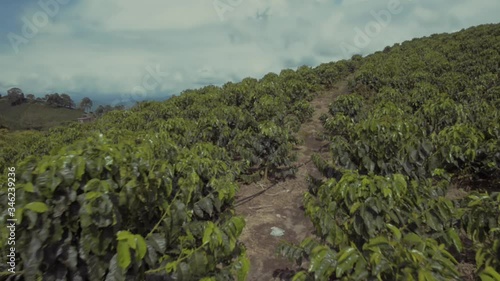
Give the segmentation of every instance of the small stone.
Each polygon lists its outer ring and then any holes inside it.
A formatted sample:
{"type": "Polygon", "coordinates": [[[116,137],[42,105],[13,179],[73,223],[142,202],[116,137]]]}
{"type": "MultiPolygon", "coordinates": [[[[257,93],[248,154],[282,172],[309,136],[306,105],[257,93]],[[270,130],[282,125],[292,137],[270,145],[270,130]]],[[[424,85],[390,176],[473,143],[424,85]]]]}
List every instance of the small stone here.
{"type": "Polygon", "coordinates": [[[279,237],[284,235],[285,231],[283,229],[276,227],[271,227],[271,231],[272,230],[270,234],[275,237],[279,237]]]}

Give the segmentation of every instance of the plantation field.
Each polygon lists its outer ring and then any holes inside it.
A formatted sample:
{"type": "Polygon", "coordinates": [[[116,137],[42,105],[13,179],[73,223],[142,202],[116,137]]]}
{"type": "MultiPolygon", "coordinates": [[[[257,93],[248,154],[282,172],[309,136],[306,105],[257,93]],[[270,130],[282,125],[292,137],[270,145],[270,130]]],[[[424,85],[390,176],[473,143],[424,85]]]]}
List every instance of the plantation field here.
{"type": "MultiPolygon", "coordinates": [[[[14,262],[17,270],[13,275],[9,263],[0,263],[0,280],[301,280],[500,280],[500,24],[473,27],[453,34],[437,34],[396,44],[366,57],[355,55],[351,59],[268,74],[259,79],[245,78],[240,82],[189,90],[162,102],[143,102],[128,110],[109,112],[90,124],[73,123],[41,131],[12,132],[0,128],[0,182],[9,184],[0,191],[1,226],[16,218],[14,262]],[[283,229],[284,235],[276,238],[269,234],[274,226],[283,229]]],[[[7,227],[0,227],[0,254],[5,258],[12,250],[7,246],[11,233],[7,227]]]]}
{"type": "Polygon", "coordinates": [[[50,128],[60,126],[72,122],[76,122],[78,118],[82,117],[84,113],[83,110],[63,108],[55,108],[47,106],[43,104],[31,103],[25,103],[15,106],[11,106],[6,98],[0,98],[0,128],[4,127],[13,130],[27,130],[31,129],[42,130],[46,130],[50,128]]]}

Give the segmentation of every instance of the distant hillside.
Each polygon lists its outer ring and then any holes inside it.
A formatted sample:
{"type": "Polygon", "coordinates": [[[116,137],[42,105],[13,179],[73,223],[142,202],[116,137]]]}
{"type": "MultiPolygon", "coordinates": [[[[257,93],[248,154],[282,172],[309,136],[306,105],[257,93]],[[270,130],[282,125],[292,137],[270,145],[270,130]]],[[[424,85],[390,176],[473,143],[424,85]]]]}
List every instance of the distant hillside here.
{"type": "Polygon", "coordinates": [[[80,117],[84,114],[84,111],[79,109],[57,108],[47,106],[43,104],[35,103],[26,103],[12,107],[6,98],[0,98],[0,128],[7,128],[10,130],[25,130],[29,129],[44,130],[53,127],[66,124],[73,121],[80,117]]]}

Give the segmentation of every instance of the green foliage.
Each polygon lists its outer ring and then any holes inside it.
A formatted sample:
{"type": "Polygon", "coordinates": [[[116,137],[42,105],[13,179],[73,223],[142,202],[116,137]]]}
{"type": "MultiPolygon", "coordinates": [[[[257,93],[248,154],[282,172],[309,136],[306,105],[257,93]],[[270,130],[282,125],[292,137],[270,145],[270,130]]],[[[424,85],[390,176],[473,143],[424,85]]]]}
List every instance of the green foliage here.
{"type": "Polygon", "coordinates": [[[310,261],[309,270],[296,274],[295,279],[327,280],[334,277],[344,280],[420,280],[448,280],[459,276],[455,267],[457,262],[445,246],[455,247],[457,251],[462,251],[462,244],[454,227],[461,212],[455,208],[450,200],[444,198],[445,185],[439,184],[433,185],[428,182],[407,181],[402,175],[396,174],[390,177],[374,176],[361,176],[353,172],[346,171],[340,181],[330,179],[320,185],[316,192],[306,194],[304,198],[306,213],[311,219],[322,242],[313,242],[309,237],[299,245],[282,244],[278,250],[284,255],[300,264],[304,258],[310,261]]]}
{"type": "Polygon", "coordinates": [[[499,141],[500,121],[498,110],[498,64],[491,58],[498,58],[498,35],[494,26],[481,26],[453,35],[442,35],[436,38],[426,38],[396,46],[389,52],[378,53],[365,58],[354,75],[354,79],[350,86],[351,90],[357,93],[341,97],[332,104],[330,111],[331,117],[325,119],[325,128],[331,139],[335,163],[342,168],[359,169],[362,173],[374,172],[384,174],[401,173],[416,178],[430,177],[434,169],[442,167],[451,172],[474,178],[486,178],[494,185],[500,183],[499,141]],[[478,42],[475,37],[489,29],[486,41],[478,42]]]}
{"type": "Polygon", "coordinates": [[[499,257],[500,253],[500,194],[497,192],[491,194],[474,192],[468,196],[463,203],[466,208],[463,218],[463,227],[468,236],[472,239],[476,253],[475,257],[477,269],[480,274],[482,280],[497,280],[495,279],[487,279],[485,276],[489,275],[496,276],[493,271],[500,271],[500,261],[499,257]]]}
{"type": "MultiPolygon", "coordinates": [[[[238,83],[228,83],[222,87],[209,86],[196,90],[186,90],[181,95],[162,102],[143,102],[128,110],[113,110],[105,106],[98,115],[103,115],[95,123],[61,128],[43,135],[42,145],[30,144],[25,146],[14,145],[18,140],[9,139],[6,146],[4,159],[8,159],[12,162],[18,162],[35,151],[40,155],[45,155],[55,147],[63,146],[86,137],[93,132],[122,132],[110,134],[116,143],[121,139],[126,139],[134,134],[146,134],[152,132],[170,132],[170,138],[180,145],[189,147],[199,142],[208,142],[226,149],[233,159],[236,166],[241,168],[242,176],[248,176],[255,173],[256,168],[260,173],[268,170],[277,177],[281,177],[282,171],[274,168],[280,166],[288,171],[292,171],[291,167],[282,167],[290,164],[295,159],[290,147],[296,143],[292,135],[299,130],[301,124],[311,118],[313,110],[309,103],[315,91],[321,88],[312,68],[302,67],[296,71],[288,69],[278,74],[268,74],[260,80],[247,78],[238,83]],[[279,134],[283,136],[276,136],[270,145],[266,139],[260,139],[261,127],[270,122],[280,128],[279,134]],[[255,144],[261,142],[280,155],[266,156],[260,146],[255,144]],[[248,138],[248,141],[240,142],[234,140],[248,138]],[[250,165],[258,165],[253,169],[249,169],[250,165]],[[268,163],[273,159],[275,163],[268,163]]],[[[0,161],[0,171],[5,168],[4,164],[0,161]]]]}
{"type": "Polygon", "coordinates": [[[314,67],[314,72],[315,72],[321,85],[326,88],[330,88],[338,81],[345,77],[359,67],[360,62],[356,60],[352,59],[347,61],[346,60],[342,60],[335,62],[326,63],[322,64],[315,68],[314,67]]]}
{"type": "Polygon", "coordinates": [[[55,108],[48,106],[40,97],[35,101],[25,102],[12,107],[6,98],[0,98],[0,128],[4,127],[12,131],[31,130],[45,131],[58,126],[65,126],[72,123],[76,123],[78,118],[82,117],[83,110],[60,107],[61,108],[55,108]]]}
{"type": "Polygon", "coordinates": [[[281,254],[309,268],[299,270],[291,280],[457,280],[463,277],[457,272],[457,262],[472,262],[469,257],[475,255],[476,276],[478,280],[500,280],[499,197],[497,190],[500,183],[500,133],[498,71],[500,33],[497,25],[485,25],[449,35],[438,35],[402,43],[363,58],[357,58],[353,79],[347,83],[352,94],[340,97],[330,105],[330,115],[320,117],[330,144],[332,159],[325,160],[316,155],[311,159],[326,178],[319,179],[309,178],[310,187],[304,198],[305,211],[314,224],[319,241],[308,237],[297,245],[283,243],[278,249],[281,254]],[[486,190],[473,192],[466,196],[452,196],[457,186],[486,190]]]}
{"type": "MultiPolygon", "coordinates": [[[[43,132],[0,132],[0,172],[15,163],[18,169],[16,184],[18,272],[18,280],[60,280],[69,278],[87,280],[141,280],[158,275],[175,280],[245,280],[250,265],[243,246],[238,240],[245,224],[242,218],[234,215],[233,205],[238,179],[248,182],[267,177],[277,179],[293,175],[294,147],[299,143],[294,133],[314,115],[310,102],[318,90],[330,90],[338,81],[348,78],[349,94],[341,96],[330,105],[329,114],[320,117],[330,144],[331,160],[314,155],[312,160],[326,179],[309,178],[310,187],[304,198],[305,211],[313,222],[319,239],[307,238],[297,245],[284,243],[278,249],[281,254],[308,268],[298,271],[292,280],[455,280],[460,278],[455,266],[467,253],[474,252],[478,278],[484,281],[500,279],[499,197],[497,193],[473,192],[467,198],[449,199],[446,193],[451,183],[494,188],[500,184],[500,103],[498,65],[500,50],[498,25],[484,25],[460,32],[404,42],[363,58],[358,54],[347,60],[267,74],[262,79],[246,78],[240,82],[185,91],[163,102],[143,102],[128,110],[114,110],[110,107],[99,108],[103,116],[92,124],[73,124],[43,132]]],[[[0,230],[0,254],[7,255],[8,229],[0,230]]],[[[7,196],[2,189],[0,203],[7,205],[7,196]]],[[[1,120],[12,123],[15,118],[5,115],[1,120]]],[[[5,225],[5,212],[0,215],[0,222],[5,225]]]]}
{"type": "Polygon", "coordinates": [[[260,124],[257,132],[247,130],[241,134],[237,135],[233,142],[239,144],[240,147],[238,153],[240,153],[241,157],[247,161],[249,166],[264,167],[264,178],[271,174],[278,178],[287,177],[295,172],[290,168],[295,156],[292,151],[293,147],[297,140],[289,131],[287,128],[282,128],[273,123],[268,121],[260,124]],[[280,172],[284,167],[285,171],[280,172]]]}
{"type": "MultiPolygon", "coordinates": [[[[479,152],[479,147],[484,140],[484,135],[474,127],[463,124],[456,124],[440,131],[438,135],[433,135],[433,142],[440,148],[437,157],[441,159],[441,163],[445,164],[444,168],[450,166],[463,170],[469,168],[469,166],[476,164],[477,153],[479,152]]],[[[481,170],[482,167],[475,167],[481,170]]]]}
{"type": "MultiPolygon", "coordinates": [[[[242,247],[237,241],[244,225],[243,219],[232,215],[231,207],[237,187],[233,182],[236,172],[226,163],[230,160],[224,150],[213,145],[200,143],[190,148],[180,148],[164,134],[156,135],[145,135],[139,146],[133,141],[121,141],[115,144],[102,135],[76,143],[40,160],[32,156],[20,165],[17,181],[16,204],[19,221],[16,231],[16,238],[20,256],[19,267],[25,280],[34,280],[40,273],[45,278],[80,278],[94,280],[108,279],[125,280],[126,276],[142,281],[147,274],[159,273],[166,274],[179,280],[188,280],[226,275],[243,278],[248,270],[248,264],[242,247]]],[[[7,236],[6,231],[2,229],[2,242],[7,236]]]]}
{"type": "Polygon", "coordinates": [[[25,102],[26,100],[24,94],[22,90],[18,88],[12,88],[7,91],[7,99],[11,106],[14,106],[19,105],[25,102]]]}
{"type": "MultiPolygon", "coordinates": [[[[460,277],[455,268],[456,262],[449,252],[444,249],[443,245],[438,245],[435,240],[429,238],[425,239],[413,233],[402,236],[378,236],[368,241],[360,248],[353,245],[344,247],[339,251],[335,251],[326,246],[317,246],[310,250],[302,248],[294,251],[288,245],[281,245],[281,249],[286,256],[297,255],[297,252],[311,260],[309,270],[304,270],[297,273],[292,280],[331,280],[335,278],[342,280],[448,280],[460,277]]],[[[395,232],[400,234],[396,227],[395,232]]]]}
{"type": "Polygon", "coordinates": [[[387,233],[386,224],[407,228],[412,231],[423,235],[427,233],[436,232],[433,237],[446,239],[447,235],[446,230],[453,226],[457,215],[452,203],[443,197],[445,191],[443,186],[414,181],[407,183],[403,176],[397,174],[390,177],[374,176],[361,176],[349,171],[344,171],[344,175],[338,183],[336,179],[329,179],[318,188],[316,192],[306,194],[304,202],[307,214],[312,220],[319,234],[329,243],[333,245],[341,245],[365,241],[381,233],[387,233]]]}
{"type": "Polygon", "coordinates": [[[421,178],[428,175],[428,170],[432,171],[435,165],[428,157],[433,152],[433,146],[429,139],[422,138],[423,134],[422,130],[411,117],[403,118],[405,111],[399,108],[394,104],[390,102],[380,105],[369,114],[367,118],[355,123],[342,114],[329,118],[325,124],[326,131],[338,134],[331,138],[331,148],[336,165],[349,169],[358,169],[363,173],[373,172],[382,174],[403,173],[410,176],[421,178]]]}
{"type": "MultiPolygon", "coordinates": [[[[209,86],[195,90],[186,90],[181,95],[162,102],[143,102],[128,110],[114,110],[110,107],[98,108],[100,117],[96,122],[55,128],[46,133],[31,133],[9,134],[1,137],[2,150],[0,170],[4,170],[11,163],[18,163],[18,183],[20,190],[16,197],[20,224],[17,230],[20,257],[18,261],[21,279],[28,280],[41,276],[45,279],[68,277],[95,280],[144,280],[147,276],[161,275],[178,280],[244,280],[249,270],[249,264],[244,247],[237,241],[245,222],[232,211],[237,179],[255,180],[260,175],[276,179],[295,174],[292,162],[296,159],[292,149],[298,142],[294,135],[303,123],[312,117],[313,110],[309,103],[315,92],[321,87],[313,69],[303,66],[298,70],[285,70],[278,74],[268,74],[261,81],[249,77],[238,83],[228,83],[223,87],[209,86]]],[[[8,233],[4,228],[0,233],[4,243],[8,233]]],[[[88,109],[91,103],[83,102],[82,107],[88,109]]],[[[2,192],[2,203],[7,199],[2,192]]],[[[3,245],[0,252],[8,251],[3,245]]]]}
{"type": "Polygon", "coordinates": [[[361,96],[354,94],[344,95],[337,98],[330,106],[329,113],[334,116],[339,113],[350,117],[354,119],[361,110],[363,106],[363,99],[361,96]]]}

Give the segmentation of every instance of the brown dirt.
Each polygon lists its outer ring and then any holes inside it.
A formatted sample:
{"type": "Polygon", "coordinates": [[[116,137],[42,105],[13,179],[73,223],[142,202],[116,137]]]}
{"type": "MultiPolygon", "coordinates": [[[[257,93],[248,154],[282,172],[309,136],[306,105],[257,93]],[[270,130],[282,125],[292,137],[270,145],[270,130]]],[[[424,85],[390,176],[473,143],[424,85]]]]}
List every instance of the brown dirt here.
{"type": "Polygon", "coordinates": [[[236,210],[237,214],[245,216],[246,224],[240,239],[246,246],[251,265],[251,270],[247,280],[252,281],[278,280],[273,278],[273,273],[280,270],[286,270],[294,265],[293,263],[275,254],[276,249],[280,241],[299,242],[314,232],[314,227],[301,208],[303,195],[307,190],[306,178],[308,174],[319,175],[313,163],[309,161],[312,154],[316,152],[325,152],[327,142],[321,140],[322,125],[318,118],[324,113],[328,113],[328,105],[337,95],[347,93],[347,79],[338,84],[333,90],[319,93],[311,103],[315,110],[312,119],[301,126],[298,136],[304,140],[304,144],[297,147],[298,159],[296,164],[299,168],[295,178],[273,184],[263,182],[247,185],[242,185],[236,199],[243,203],[237,203],[236,210]],[[281,237],[274,237],[270,235],[272,226],[282,228],[286,233],[281,237]],[[243,200],[246,198],[253,198],[250,200],[243,200]]]}
{"type": "Polygon", "coordinates": [[[476,277],[475,271],[476,269],[475,265],[470,263],[466,263],[462,262],[463,263],[459,263],[457,267],[459,273],[461,273],[463,279],[461,280],[464,281],[473,281],[477,280],[476,277]]]}

